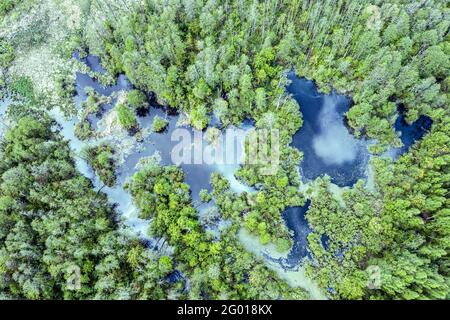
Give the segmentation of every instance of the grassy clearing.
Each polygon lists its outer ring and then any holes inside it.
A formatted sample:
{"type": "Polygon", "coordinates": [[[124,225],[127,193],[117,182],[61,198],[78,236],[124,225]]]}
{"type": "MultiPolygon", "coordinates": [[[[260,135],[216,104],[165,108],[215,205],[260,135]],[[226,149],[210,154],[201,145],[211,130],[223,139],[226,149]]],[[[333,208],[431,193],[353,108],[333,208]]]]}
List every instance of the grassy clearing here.
{"type": "Polygon", "coordinates": [[[76,71],[80,71],[96,77],[103,83],[108,84],[112,83],[114,79],[112,76],[95,74],[82,63],[72,59],[72,53],[76,50],[82,48],[86,31],[86,23],[92,26],[95,19],[90,15],[96,11],[91,9],[95,1],[85,0],[78,1],[72,0],[45,0],[40,1],[28,0],[19,2],[0,21],[0,38],[12,46],[14,54],[14,60],[0,70],[1,83],[9,85],[21,78],[31,79],[36,95],[43,100],[43,104],[50,108],[58,106],[66,113],[74,110],[72,98],[66,94],[61,86],[61,78],[66,83],[74,83],[76,71]]]}

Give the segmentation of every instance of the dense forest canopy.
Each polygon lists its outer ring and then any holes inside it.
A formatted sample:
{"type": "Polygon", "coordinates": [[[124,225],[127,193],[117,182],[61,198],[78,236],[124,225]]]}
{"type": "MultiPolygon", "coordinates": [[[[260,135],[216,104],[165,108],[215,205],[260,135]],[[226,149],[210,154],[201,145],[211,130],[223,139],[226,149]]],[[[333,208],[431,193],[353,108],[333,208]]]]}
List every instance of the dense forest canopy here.
{"type": "Polygon", "coordinates": [[[53,299],[161,299],[171,294],[180,296],[182,292],[177,286],[170,283],[166,277],[173,269],[173,262],[170,257],[147,250],[138,240],[119,231],[120,226],[116,223],[114,210],[108,203],[104,194],[95,192],[90,181],[76,171],[69,148],[54,129],[55,124],[46,116],[26,115],[17,120],[17,125],[5,133],[1,148],[0,226],[1,230],[0,269],[1,273],[0,284],[2,298],[53,299]],[[72,276],[79,276],[74,284],[79,286],[79,291],[69,287],[72,276]],[[78,270],[79,274],[74,274],[72,270],[78,270]]]}
{"type": "MultiPolygon", "coordinates": [[[[273,246],[282,253],[293,247],[292,235],[280,214],[288,207],[304,205],[306,198],[311,202],[306,218],[312,231],[308,236],[310,256],[302,265],[308,278],[318,285],[324,297],[335,299],[448,299],[450,294],[450,124],[449,101],[450,71],[450,10],[446,1],[370,0],[243,0],[239,1],[203,0],[86,0],[79,2],[46,0],[41,3],[11,0],[0,2],[0,83],[3,97],[14,100],[5,116],[0,153],[0,298],[53,299],[307,299],[314,296],[276,271],[265,260],[247,251],[237,235],[243,230],[256,237],[262,246],[273,246]],[[212,205],[205,214],[200,214],[181,168],[146,160],[123,186],[130,193],[142,219],[151,220],[148,234],[165,242],[174,250],[165,252],[147,247],[121,223],[118,209],[109,203],[107,196],[77,170],[75,157],[83,157],[106,187],[117,186],[118,151],[114,144],[96,143],[92,116],[101,116],[104,105],[113,104],[119,126],[133,136],[143,135],[138,120],[156,102],[185,116],[189,125],[199,130],[206,129],[214,117],[223,129],[253,118],[256,130],[277,129],[281,135],[280,166],[275,175],[260,174],[262,165],[243,165],[234,176],[257,191],[233,193],[228,180],[218,172],[211,175],[212,192],[201,190],[200,199],[212,205]],[[304,185],[298,166],[303,158],[302,151],[291,146],[293,135],[303,126],[302,109],[286,90],[288,72],[313,80],[324,94],[333,90],[352,96],[353,103],[346,115],[346,124],[354,136],[371,141],[370,184],[361,180],[351,187],[337,188],[326,175],[304,185]],[[78,110],[74,102],[75,71],[87,73],[106,85],[123,73],[134,87],[125,96],[104,97],[91,89],[78,110]],[[411,123],[424,114],[433,120],[430,131],[399,159],[386,157],[384,152],[403,143],[394,128],[399,109],[405,110],[406,120],[411,123]],[[74,154],[46,110],[52,109],[78,115],[75,136],[88,144],[81,154],[74,154]],[[105,72],[95,72],[71,57],[75,51],[82,56],[93,53],[100,57],[105,72]],[[216,238],[206,230],[219,220],[229,220],[230,226],[216,238]],[[74,270],[79,273],[79,290],[68,288],[74,270]],[[47,27],[36,17],[43,13],[55,16],[47,27]],[[46,65],[48,57],[57,62],[46,65]],[[173,282],[173,274],[183,275],[173,282]]],[[[151,131],[163,134],[168,120],[155,116],[151,131]]]]}
{"type": "Polygon", "coordinates": [[[157,94],[160,101],[188,112],[193,126],[200,128],[206,127],[210,113],[214,113],[225,124],[238,121],[247,116],[262,120],[271,115],[274,123],[290,124],[283,119],[284,112],[271,113],[276,108],[290,113],[284,91],[286,70],[293,68],[300,74],[317,81],[324,91],[332,87],[352,94],[355,104],[347,116],[357,135],[365,134],[384,143],[394,142],[395,136],[392,126],[395,119],[396,101],[406,105],[409,121],[416,120],[420,114],[432,114],[448,104],[446,93],[449,73],[448,41],[449,11],[444,1],[423,2],[395,1],[236,1],[146,1],[144,6],[139,6],[125,17],[114,15],[114,8],[99,0],[98,4],[106,11],[112,10],[107,27],[101,31],[102,47],[98,49],[108,62],[107,67],[114,72],[125,72],[134,84],[157,94]]]}

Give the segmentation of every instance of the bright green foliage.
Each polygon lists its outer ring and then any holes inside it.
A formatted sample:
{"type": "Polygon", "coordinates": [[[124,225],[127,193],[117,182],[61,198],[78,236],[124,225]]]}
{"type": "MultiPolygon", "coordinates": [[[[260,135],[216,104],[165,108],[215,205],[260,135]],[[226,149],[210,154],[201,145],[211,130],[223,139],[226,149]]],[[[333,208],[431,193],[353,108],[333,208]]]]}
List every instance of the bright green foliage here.
{"type": "Polygon", "coordinates": [[[376,159],[373,164],[376,172],[376,193],[369,193],[359,184],[353,189],[344,192],[342,205],[334,198],[327,188],[328,181],[319,181],[319,191],[314,197],[306,217],[315,231],[307,237],[316,262],[310,266],[310,275],[317,279],[322,288],[334,288],[334,297],[349,299],[371,298],[422,299],[445,299],[450,294],[448,260],[448,253],[450,249],[450,231],[448,224],[450,213],[450,204],[448,197],[450,182],[450,118],[444,115],[440,124],[407,154],[394,163],[387,159],[376,159]],[[365,268],[376,267],[379,271],[379,287],[368,287],[369,275],[365,268]],[[320,239],[322,235],[327,235],[328,248],[324,248],[320,239]]]}
{"type": "Polygon", "coordinates": [[[366,194],[362,183],[357,184],[355,189],[346,191],[343,195],[345,207],[338,201],[328,189],[329,179],[317,180],[317,192],[313,198],[306,216],[314,232],[308,236],[309,245],[314,257],[314,267],[311,267],[310,276],[317,280],[322,289],[333,288],[335,292],[334,297],[344,299],[361,299],[367,286],[368,276],[364,271],[367,266],[362,265],[362,271],[360,264],[366,257],[368,250],[380,250],[385,244],[383,229],[376,227],[378,222],[377,214],[373,212],[372,196],[366,194]],[[326,248],[320,239],[323,235],[327,235],[326,248]]]}
{"type": "Polygon", "coordinates": [[[448,103],[444,88],[439,84],[448,76],[449,64],[448,38],[446,34],[450,22],[447,16],[449,10],[444,1],[434,0],[416,10],[409,9],[417,4],[408,0],[378,2],[368,1],[343,1],[333,5],[325,5],[320,1],[308,3],[305,22],[297,34],[299,38],[308,39],[299,41],[302,52],[295,68],[298,73],[314,80],[326,91],[333,87],[341,91],[352,93],[355,104],[348,113],[349,123],[356,131],[378,139],[381,144],[392,143],[396,137],[391,128],[394,120],[395,108],[393,101],[401,101],[408,111],[413,111],[417,116],[424,113],[431,114],[431,109],[445,107],[448,103]]]}
{"type": "Polygon", "coordinates": [[[134,109],[140,109],[147,108],[148,106],[146,95],[142,92],[138,90],[133,90],[128,93],[127,98],[128,104],[134,109]]]}
{"type": "Polygon", "coordinates": [[[91,182],[76,171],[67,143],[51,129],[52,124],[47,117],[25,116],[18,121],[17,125],[7,131],[1,146],[0,169],[0,290],[2,298],[27,299],[158,299],[165,298],[171,290],[173,297],[178,295],[175,287],[165,280],[172,267],[167,259],[145,249],[139,242],[120,233],[114,219],[115,214],[104,194],[93,190],[91,182]],[[71,281],[74,274],[72,270],[79,270],[79,280],[71,281]]]}
{"type": "MultiPolygon", "coordinates": [[[[329,91],[332,86],[342,91],[352,93],[356,105],[349,113],[349,123],[357,133],[380,139],[382,145],[395,142],[396,136],[392,129],[395,111],[394,100],[401,100],[408,110],[417,114],[430,114],[432,109],[448,105],[444,87],[439,85],[449,76],[449,47],[446,33],[450,24],[448,10],[443,1],[437,0],[417,6],[417,10],[407,9],[414,6],[409,0],[391,1],[373,4],[371,0],[353,1],[310,1],[300,3],[290,0],[264,2],[212,1],[203,0],[186,7],[183,3],[173,2],[169,5],[151,1],[126,19],[114,20],[105,31],[103,55],[111,70],[123,70],[135,85],[156,93],[159,102],[187,111],[194,127],[201,129],[207,125],[209,113],[214,112],[224,124],[236,123],[248,116],[258,120],[265,111],[277,109],[276,116],[283,114],[284,71],[294,66],[298,74],[315,80],[324,91],[329,91]]],[[[292,123],[293,114],[282,124],[292,123]]]]}
{"type": "Polygon", "coordinates": [[[382,268],[382,297],[393,296],[405,299],[428,298],[441,299],[448,297],[450,291],[448,261],[448,254],[450,250],[450,230],[448,226],[450,215],[450,204],[448,194],[450,187],[450,116],[442,115],[442,122],[409,153],[402,157],[397,163],[388,165],[382,162],[376,164],[378,188],[383,196],[383,204],[382,219],[392,230],[392,244],[389,250],[384,251],[381,259],[375,257],[371,263],[380,263],[390,266],[382,268]]]}
{"type": "MultiPolygon", "coordinates": [[[[354,104],[347,113],[347,122],[356,136],[374,138],[378,143],[369,149],[380,155],[388,146],[402,144],[393,129],[399,103],[405,106],[407,121],[414,121],[424,113],[433,119],[432,131],[396,162],[381,157],[373,160],[373,189],[365,188],[363,181],[334,195],[327,178],[315,180],[307,218],[313,230],[308,239],[313,259],[307,262],[307,272],[332,299],[449,299],[450,204],[449,199],[450,180],[449,59],[449,10],[447,1],[373,0],[312,1],[286,0],[248,0],[144,1],[120,11],[107,0],[99,0],[94,2],[105,16],[105,24],[97,23],[92,30],[81,30],[82,42],[97,39],[96,47],[106,68],[114,74],[125,73],[135,87],[116,108],[120,126],[131,131],[139,129],[135,111],[148,107],[144,92],[153,92],[161,105],[170,106],[185,114],[193,127],[204,130],[213,114],[224,126],[239,125],[244,118],[254,118],[257,129],[279,129],[281,146],[279,168],[273,176],[260,174],[265,163],[241,166],[235,177],[258,190],[235,194],[224,177],[216,173],[211,176],[212,193],[200,192],[201,201],[210,201],[213,195],[215,204],[200,214],[192,207],[189,188],[180,168],[149,164],[135,174],[128,185],[142,218],[153,217],[150,233],[167,241],[175,250],[174,256],[158,255],[118,232],[113,210],[102,193],[93,191],[90,181],[76,173],[68,148],[45,117],[17,116],[32,113],[32,106],[13,106],[19,123],[6,133],[0,156],[0,293],[5,298],[163,299],[168,297],[200,299],[236,298],[251,299],[306,298],[303,290],[290,288],[239,244],[235,234],[242,227],[258,236],[262,244],[274,243],[281,252],[290,248],[292,241],[280,214],[286,207],[304,205],[298,166],[302,158],[301,152],[289,146],[293,135],[302,125],[301,108],[286,92],[286,71],[294,69],[297,75],[313,79],[325,93],[334,88],[353,97],[354,104]],[[67,290],[68,266],[80,266],[82,277],[81,291],[67,290]],[[166,279],[176,266],[189,280],[189,293],[180,293],[182,284],[171,286],[166,279]],[[210,232],[223,219],[228,219],[232,225],[217,236],[210,232]],[[380,283],[371,284],[373,269],[380,283]]],[[[47,15],[42,15],[26,28],[19,28],[11,43],[0,40],[0,67],[6,70],[14,58],[15,51],[42,44],[47,37],[46,27],[47,15]]],[[[113,185],[114,167],[112,150],[106,145],[90,150],[92,167],[108,185],[113,185]]],[[[75,134],[84,140],[93,136],[93,130],[87,116],[101,111],[101,97],[90,94],[75,134]]],[[[35,102],[38,95],[28,78],[12,78],[8,86],[16,97],[35,102]]],[[[73,94],[71,78],[57,78],[56,91],[69,102],[73,94]]],[[[20,0],[0,1],[0,18],[9,13],[20,0]]],[[[167,124],[164,119],[155,118],[154,129],[161,132],[167,124]]],[[[89,15],[86,1],[84,14],[89,15]]]]}
{"type": "Polygon", "coordinates": [[[203,229],[197,217],[197,212],[191,205],[189,186],[184,183],[184,175],[181,169],[174,166],[164,167],[154,163],[149,163],[134,175],[130,182],[126,184],[141,212],[141,216],[152,216],[152,222],[150,228],[152,234],[164,237],[175,249],[175,256],[179,264],[179,268],[189,277],[191,288],[188,296],[193,299],[205,298],[216,299],[221,298],[266,299],[287,298],[294,295],[298,298],[304,295],[304,291],[300,289],[294,290],[289,288],[270,271],[244,250],[235,237],[235,231],[229,230],[218,240],[213,240],[203,229]],[[231,266],[228,261],[235,261],[231,266]]]}
{"type": "Polygon", "coordinates": [[[201,191],[200,189],[199,196],[201,201],[205,203],[207,203],[212,200],[212,197],[208,190],[204,189],[202,189],[201,191]]]}
{"type": "Polygon", "coordinates": [[[161,132],[165,130],[168,125],[168,121],[165,119],[158,116],[155,116],[153,120],[153,131],[156,132],[161,132]]]}
{"type": "Polygon", "coordinates": [[[17,3],[21,2],[21,0],[4,0],[0,1],[0,18],[4,18],[2,17],[4,16],[14,8],[17,3]]]}
{"type": "Polygon", "coordinates": [[[119,123],[123,128],[128,130],[135,129],[136,129],[138,125],[137,121],[136,116],[132,110],[130,108],[123,104],[120,103],[116,105],[115,109],[117,113],[119,123]]]}
{"type": "Polygon", "coordinates": [[[441,279],[448,277],[447,247],[448,229],[444,222],[436,225],[437,217],[448,216],[448,185],[444,137],[448,137],[443,120],[448,111],[449,44],[448,40],[449,10],[445,2],[437,0],[418,4],[406,0],[375,2],[369,0],[355,1],[234,1],[204,1],[194,2],[188,9],[184,4],[175,2],[169,4],[152,1],[122,21],[114,20],[105,32],[103,55],[112,70],[124,71],[135,85],[149,91],[154,91],[161,104],[168,104],[187,113],[192,125],[198,129],[206,127],[211,112],[225,125],[239,122],[246,117],[255,118],[257,128],[276,128],[280,130],[281,150],[279,171],[273,176],[260,175],[260,165],[244,166],[236,174],[239,179],[261,190],[255,194],[239,196],[230,191],[226,181],[217,174],[212,177],[213,195],[222,215],[258,234],[262,243],[274,242],[285,248],[289,236],[279,214],[288,205],[302,205],[303,199],[297,192],[299,181],[297,166],[302,157],[301,153],[288,146],[294,133],[301,127],[302,123],[297,104],[285,95],[285,70],[294,67],[297,74],[314,80],[325,93],[334,88],[352,94],[355,103],[348,113],[348,122],[357,136],[366,136],[379,140],[371,150],[381,153],[390,144],[400,144],[398,137],[393,129],[398,101],[406,107],[408,121],[414,121],[423,113],[433,118],[433,135],[396,164],[377,164],[376,180],[384,181],[373,194],[364,190],[361,184],[343,194],[343,205],[329,194],[326,181],[318,181],[319,195],[314,197],[308,218],[314,229],[310,241],[314,256],[312,276],[335,297],[344,298],[441,298],[448,295],[448,288],[441,279]],[[381,271],[385,286],[378,290],[367,290],[367,268],[370,259],[391,266],[381,271]],[[424,268],[423,273],[400,273],[394,263],[396,255],[404,268],[424,268]],[[430,158],[428,139],[441,149],[430,158]],[[323,248],[320,239],[325,233],[330,239],[329,249],[323,248]],[[402,250],[395,250],[398,244],[406,244],[402,250]],[[130,39],[131,45],[124,45],[123,39],[130,39]],[[381,168],[392,168],[391,173],[381,168]],[[434,171],[432,163],[439,165],[434,171]]]}
{"type": "Polygon", "coordinates": [[[34,91],[33,84],[29,78],[25,77],[20,77],[18,78],[13,80],[9,87],[14,94],[19,98],[23,98],[31,102],[35,102],[36,98],[35,92],[34,91]]]}
{"type": "MultiPolygon", "coordinates": [[[[264,23],[260,16],[264,11],[262,7],[253,11],[252,32],[237,33],[233,31],[240,19],[235,14],[225,14],[225,10],[238,10],[238,3],[231,3],[225,8],[225,2],[202,1],[198,3],[193,3],[187,12],[182,3],[173,2],[169,5],[163,5],[155,1],[150,1],[136,13],[126,17],[122,22],[114,21],[105,31],[103,59],[111,70],[122,70],[136,86],[146,91],[155,92],[160,103],[186,111],[193,126],[198,129],[204,129],[208,123],[209,116],[213,110],[224,124],[238,123],[246,116],[256,117],[259,112],[271,108],[283,109],[286,101],[284,90],[283,68],[276,65],[276,47],[279,42],[270,28],[265,33],[255,32],[264,23]],[[263,104],[259,95],[258,109],[253,108],[257,105],[254,91],[258,89],[268,91],[263,104]],[[146,55],[138,54],[146,51],[146,55]],[[127,39],[124,44],[121,39],[127,39]]],[[[285,49],[292,59],[297,51],[285,49]]],[[[239,16],[247,17],[246,9],[240,8],[245,11],[239,16]]],[[[242,28],[249,27],[246,21],[242,28]]]]}

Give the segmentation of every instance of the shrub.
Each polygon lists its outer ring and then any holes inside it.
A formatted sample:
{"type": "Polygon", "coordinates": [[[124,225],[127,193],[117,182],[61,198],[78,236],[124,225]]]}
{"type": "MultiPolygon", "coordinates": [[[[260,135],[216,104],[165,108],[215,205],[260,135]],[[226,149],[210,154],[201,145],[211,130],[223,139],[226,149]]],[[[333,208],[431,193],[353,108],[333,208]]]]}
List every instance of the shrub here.
{"type": "Polygon", "coordinates": [[[129,130],[137,127],[137,121],[136,116],[132,110],[123,104],[118,103],[115,108],[117,112],[119,123],[122,127],[129,130]]]}
{"type": "Polygon", "coordinates": [[[16,79],[11,83],[10,88],[14,94],[15,94],[32,102],[35,102],[35,96],[33,84],[31,80],[27,77],[20,77],[16,79]]]}
{"type": "Polygon", "coordinates": [[[98,175],[103,183],[111,188],[116,183],[115,166],[115,162],[113,156],[114,150],[110,145],[102,144],[104,145],[95,146],[87,148],[85,152],[88,160],[94,170],[98,175]]]}
{"type": "Polygon", "coordinates": [[[202,189],[201,191],[200,189],[199,196],[201,201],[205,203],[208,203],[212,198],[210,194],[207,189],[202,189]]]}
{"type": "Polygon", "coordinates": [[[153,121],[153,131],[156,132],[160,132],[164,131],[168,124],[168,122],[167,120],[160,117],[156,115],[153,121]]]}
{"type": "Polygon", "coordinates": [[[3,39],[0,39],[0,67],[2,68],[6,68],[9,64],[10,62],[14,60],[15,56],[14,49],[8,42],[3,39]]]}
{"type": "Polygon", "coordinates": [[[142,92],[138,90],[133,90],[128,93],[127,100],[128,98],[128,104],[134,109],[140,109],[147,108],[148,106],[146,95],[142,92]]]}

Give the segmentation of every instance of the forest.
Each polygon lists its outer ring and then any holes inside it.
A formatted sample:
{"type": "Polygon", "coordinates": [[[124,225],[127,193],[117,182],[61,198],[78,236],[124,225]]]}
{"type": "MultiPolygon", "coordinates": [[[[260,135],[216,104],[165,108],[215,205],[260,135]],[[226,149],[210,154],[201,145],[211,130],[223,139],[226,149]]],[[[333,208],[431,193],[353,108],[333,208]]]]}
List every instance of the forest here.
{"type": "Polygon", "coordinates": [[[445,0],[238,0],[81,0],[1,0],[0,5],[0,299],[207,299],[280,299],[413,300],[450,298],[450,34],[450,8],[445,0]],[[188,181],[189,170],[158,161],[158,156],[145,157],[138,154],[147,142],[155,144],[173,129],[173,113],[183,119],[183,126],[213,134],[251,122],[255,132],[275,129],[280,135],[279,165],[275,174],[262,174],[268,163],[242,164],[230,177],[220,171],[211,173],[207,185],[196,195],[188,181]],[[328,174],[307,181],[300,167],[307,151],[293,146],[294,135],[309,125],[306,109],[287,89],[289,72],[312,81],[322,95],[338,94],[351,97],[351,106],[344,112],[344,127],[355,139],[366,142],[370,158],[366,175],[353,185],[337,186],[328,174]],[[293,270],[277,262],[299,245],[298,238],[285,221],[286,209],[307,206],[305,248],[308,253],[293,270]],[[409,126],[424,116],[432,123],[424,135],[401,154],[389,156],[395,148],[402,148],[402,137],[394,127],[401,116],[409,126]],[[136,219],[148,223],[143,236],[132,232],[120,203],[110,197],[119,189],[126,193],[137,213],[136,219]],[[136,165],[129,169],[126,150],[136,150],[136,165]],[[89,76],[93,85],[82,87],[81,75],[89,76]],[[90,60],[94,55],[102,62],[100,68],[90,60]],[[246,186],[245,191],[236,191],[236,182],[246,186]],[[250,238],[257,243],[249,250],[250,238]]]}

